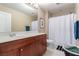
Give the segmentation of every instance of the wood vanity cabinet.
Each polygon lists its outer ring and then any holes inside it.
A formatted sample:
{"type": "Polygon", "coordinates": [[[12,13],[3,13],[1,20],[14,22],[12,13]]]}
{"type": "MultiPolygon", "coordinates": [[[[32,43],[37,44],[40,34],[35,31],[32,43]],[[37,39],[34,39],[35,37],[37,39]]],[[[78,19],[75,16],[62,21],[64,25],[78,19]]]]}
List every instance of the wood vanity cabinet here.
{"type": "Polygon", "coordinates": [[[46,35],[47,34],[43,34],[41,35],[35,36],[27,38],[20,39],[16,40],[3,43],[0,43],[0,56],[39,56],[44,54],[47,48],[46,35]]]}

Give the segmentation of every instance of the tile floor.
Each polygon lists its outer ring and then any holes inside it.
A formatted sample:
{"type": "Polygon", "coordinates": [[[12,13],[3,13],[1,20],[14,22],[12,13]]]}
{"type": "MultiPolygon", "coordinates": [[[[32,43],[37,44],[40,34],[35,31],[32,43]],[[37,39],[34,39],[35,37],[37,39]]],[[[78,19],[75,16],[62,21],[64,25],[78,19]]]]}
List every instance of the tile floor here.
{"type": "Polygon", "coordinates": [[[43,55],[46,56],[65,56],[64,52],[54,49],[50,48],[47,48],[47,50],[45,54],[43,55]]]}
{"type": "Polygon", "coordinates": [[[57,50],[56,49],[57,47],[58,46],[52,43],[47,43],[47,47],[48,45],[46,53],[45,52],[44,56],[65,56],[64,52],[57,50]]]}

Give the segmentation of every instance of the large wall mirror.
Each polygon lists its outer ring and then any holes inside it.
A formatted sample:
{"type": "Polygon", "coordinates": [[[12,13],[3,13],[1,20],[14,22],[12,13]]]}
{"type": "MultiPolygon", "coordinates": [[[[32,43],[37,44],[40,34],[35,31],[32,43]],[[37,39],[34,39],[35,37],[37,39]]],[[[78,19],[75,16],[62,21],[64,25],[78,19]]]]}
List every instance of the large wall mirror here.
{"type": "Polygon", "coordinates": [[[31,31],[31,30],[37,30],[37,29],[33,29],[33,27],[37,27],[37,23],[36,22],[37,21],[37,10],[38,8],[37,8],[37,4],[34,4],[34,3],[31,4],[31,3],[0,3],[0,32],[22,32],[22,31],[31,31]],[[36,23],[36,24],[35,23],[36,23]],[[34,24],[35,24],[35,25],[34,24]]]}

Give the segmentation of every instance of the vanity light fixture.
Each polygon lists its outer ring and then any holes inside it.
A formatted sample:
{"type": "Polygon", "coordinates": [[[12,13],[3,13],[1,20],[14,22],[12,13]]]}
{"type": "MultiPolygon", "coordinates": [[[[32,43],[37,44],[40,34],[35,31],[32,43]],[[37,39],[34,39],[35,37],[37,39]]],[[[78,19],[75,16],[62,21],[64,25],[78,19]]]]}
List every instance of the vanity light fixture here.
{"type": "Polygon", "coordinates": [[[37,9],[38,9],[38,4],[36,3],[24,3],[31,7],[37,9]]]}

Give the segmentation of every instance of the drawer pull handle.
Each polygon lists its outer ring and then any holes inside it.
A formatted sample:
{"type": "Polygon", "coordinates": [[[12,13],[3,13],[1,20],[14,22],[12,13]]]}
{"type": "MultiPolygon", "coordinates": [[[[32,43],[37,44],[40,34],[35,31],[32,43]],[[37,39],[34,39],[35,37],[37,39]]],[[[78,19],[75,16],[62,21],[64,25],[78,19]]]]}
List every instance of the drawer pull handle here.
{"type": "Polygon", "coordinates": [[[23,51],[23,49],[20,50],[23,51]]]}

